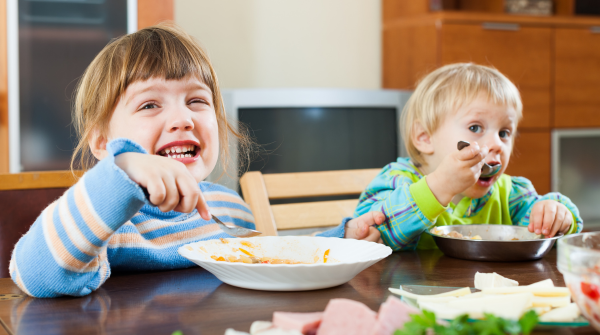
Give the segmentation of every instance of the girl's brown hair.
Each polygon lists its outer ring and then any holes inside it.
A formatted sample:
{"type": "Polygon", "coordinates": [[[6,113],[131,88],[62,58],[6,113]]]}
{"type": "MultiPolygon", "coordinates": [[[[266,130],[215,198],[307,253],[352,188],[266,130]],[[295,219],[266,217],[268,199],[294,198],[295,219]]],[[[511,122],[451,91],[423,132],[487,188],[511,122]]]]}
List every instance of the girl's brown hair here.
{"type": "Polygon", "coordinates": [[[220,161],[224,168],[228,165],[230,157],[228,141],[231,133],[239,143],[242,161],[248,161],[251,141],[244,131],[238,131],[227,119],[216,74],[206,53],[197,41],[176,25],[162,23],[113,40],[99,53],[85,71],[76,88],[73,110],[73,121],[78,137],[78,142],[71,160],[71,169],[74,170],[79,157],[79,169],[88,170],[96,163],[88,142],[94,135],[107,136],[109,123],[118,100],[132,83],[153,78],[163,78],[167,80],[179,80],[191,76],[196,77],[211,89],[218,126],[220,154],[220,161]]]}

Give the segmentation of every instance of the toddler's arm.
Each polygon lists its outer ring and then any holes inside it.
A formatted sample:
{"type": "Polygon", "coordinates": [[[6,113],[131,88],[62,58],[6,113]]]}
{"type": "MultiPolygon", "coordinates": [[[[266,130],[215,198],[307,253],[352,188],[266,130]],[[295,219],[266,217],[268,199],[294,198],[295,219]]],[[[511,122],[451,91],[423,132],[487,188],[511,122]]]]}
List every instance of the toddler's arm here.
{"type": "Polygon", "coordinates": [[[445,207],[440,204],[427,185],[426,178],[420,179],[412,173],[395,169],[394,166],[400,163],[392,163],[384,168],[380,174],[370,183],[366,190],[362,193],[354,215],[355,217],[371,211],[380,211],[385,215],[386,219],[383,224],[377,226],[383,241],[394,250],[414,250],[419,240],[420,235],[435,224],[437,217],[445,211],[445,207]]]}
{"type": "Polygon", "coordinates": [[[556,192],[549,193],[542,196],[538,195],[532,184],[528,179],[521,177],[511,177],[512,183],[512,187],[509,199],[509,209],[513,224],[525,226],[529,226],[530,222],[530,218],[535,205],[547,200],[555,201],[565,206],[569,211],[572,216],[572,225],[566,233],[568,234],[581,232],[583,225],[583,221],[576,206],[571,201],[568,197],[556,192]]]}
{"type": "Polygon", "coordinates": [[[114,164],[114,156],[126,152],[145,152],[142,148],[131,141],[120,139],[109,143],[107,150],[111,154],[83,175],[81,179],[56,201],[47,207],[36,220],[29,230],[18,242],[13,251],[9,269],[13,281],[27,294],[37,297],[55,297],[63,295],[84,296],[97,289],[110,276],[110,268],[106,255],[108,241],[115,231],[134,216],[144,204],[146,199],[142,189],[114,164]]]}

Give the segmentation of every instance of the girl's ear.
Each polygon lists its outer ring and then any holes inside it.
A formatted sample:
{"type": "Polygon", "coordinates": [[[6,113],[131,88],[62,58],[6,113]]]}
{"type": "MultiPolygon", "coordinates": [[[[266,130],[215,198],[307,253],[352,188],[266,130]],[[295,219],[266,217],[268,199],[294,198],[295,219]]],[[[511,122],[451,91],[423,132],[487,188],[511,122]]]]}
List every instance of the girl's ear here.
{"type": "Polygon", "coordinates": [[[90,138],[88,143],[91,151],[95,158],[99,160],[101,160],[107,156],[106,146],[107,142],[106,138],[105,137],[101,135],[99,131],[94,131],[94,132],[90,138]]]}
{"type": "Polygon", "coordinates": [[[423,154],[430,155],[434,153],[434,148],[432,142],[431,136],[426,131],[419,122],[415,122],[413,126],[412,138],[411,139],[414,145],[419,152],[423,154]]]}

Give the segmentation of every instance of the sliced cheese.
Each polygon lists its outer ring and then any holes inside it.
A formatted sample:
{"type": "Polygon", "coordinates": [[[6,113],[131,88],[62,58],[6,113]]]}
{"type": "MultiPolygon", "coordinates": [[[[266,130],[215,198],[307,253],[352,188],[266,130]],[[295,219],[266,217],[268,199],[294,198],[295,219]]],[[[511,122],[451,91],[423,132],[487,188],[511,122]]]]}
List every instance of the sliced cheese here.
{"type": "Polygon", "coordinates": [[[561,307],[569,305],[571,303],[571,299],[570,296],[558,297],[546,297],[534,296],[532,302],[533,306],[536,307],[561,307]]]}
{"type": "Polygon", "coordinates": [[[449,308],[446,303],[432,302],[424,302],[419,306],[423,310],[427,310],[435,313],[437,319],[443,319],[449,319],[447,320],[453,319],[459,316],[468,313],[461,309],[453,308],[449,308]]]}
{"type": "Polygon", "coordinates": [[[493,288],[510,287],[514,287],[520,285],[517,281],[506,278],[496,273],[482,273],[476,272],[474,279],[474,284],[476,289],[493,288]]]}
{"type": "Polygon", "coordinates": [[[534,283],[526,286],[530,287],[556,287],[551,279],[547,279],[539,282],[534,283]]]}
{"type": "Polygon", "coordinates": [[[506,294],[527,293],[525,292],[531,293],[536,296],[551,297],[570,296],[569,288],[563,287],[542,287],[519,286],[515,287],[491,288],[483,289],[482,292],[487,295],[488,294],[506,294]]]}
{"type": "Polygon", "coordinates": [[[569,322],[575,319],[580,316],[581,312],[576,303],[570,303],[569,305],[552,310],[540,316],[539,320],[542,322],[569,322]]]}
{"type": "Polygon", "coordinates": [[[445,319],[452,319],[460,315],[468,314],[470,318],[479,319],[483,318],[486,313],[494,314],[499,317],[516,320],[520,318],[525,311],[531,306],[531,300],[534,296],[530,293],[520,293],[522,294],[505,295],[483,296],[479,298],[467,299],[455,299],[445,303],[429,301],[425,301],[420,305],[421,309],[429,310],[435,313],[437,317],[445,319]]]}
{"type": "Polygon", "coordinates": [[[522,316],[526,309],[531,308],[531,301],[534,296],[530,293],[523,293],[519,294],[507,295],[485,296],[479,298],[462,300],[461,298],[446,304],[451,308],[459,308],[467,311],[472,318],[483,318],[484,313],[490,313],[502,318],[517,320],[522,316]]]}
{"type": "Polygon", "coordinates": [[[448,297],[430,296],[422,296],[416,299],[419,306],[424,302],[431,302],[446,303],[453,300],[458,299],[457,297],[448,297]]]}
{"type": "Polygon", "coordinates": [[[527,309],[535,311],[538,316],[542,315],[548,312],[553,308],[549,306],[545,306],[547,307],[534,307],[527,309]]]}
{"type": "Polygon", "coordinates": [[[429,295],[420,295],[408,292],[401,289],[389,288],[389,291],[393,293],[404,297],[413,299],[417,299],[421,297],[456,297],[471,294],[471,291],[469,287],[459,289],[439,294],[429,295]]]}
{"type": "Polygon", "coordinates": [[[256,335],[260,333],[262,331],[272,328],[273,326],[272,322],[266,321],[254,321],[251,325],[250,330],[250,334],[252,335],[256,335]]]}
{"type": "Polygon", "coordinates": [[[459,297],[458,298],[463,300],[477,298],[483,297],[485,295],[481,292],[476,292],[471,294],[459,297]]]}

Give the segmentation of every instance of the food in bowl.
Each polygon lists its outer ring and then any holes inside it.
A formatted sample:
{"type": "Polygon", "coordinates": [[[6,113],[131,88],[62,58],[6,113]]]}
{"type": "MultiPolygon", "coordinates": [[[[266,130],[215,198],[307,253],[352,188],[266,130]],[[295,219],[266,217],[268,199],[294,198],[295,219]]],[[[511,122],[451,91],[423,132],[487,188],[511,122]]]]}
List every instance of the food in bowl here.
{"type": "Polygon", "coordinates": [[[573,299],[577,304],[586,318],[590,321],[595,329],[600,331],[600,232],[594,232],[592,233],[575,234],[563,238],[558,241],[558,269],[563,275],[566,284],[572,293],[573,299]]]}
{"type": "Polygon", "coordinates": [[[441,230],[436,227],[431,230],[431,234],[432,233],[439,236],[446,237],[463,239],[472,240],[482,240],[482,238],[480,235],[476,235],[472,237],[468,236],[465,236],[458,232],[453,230],[446,234],[441,230]]]}
{"type": "MultiPolygon", "coordinates": [[[[231,246],[231,252],[234,254],[227,254],[211,255],[210,258],[216,261],[219,261],[235,263],[256,264],[315,264],[322,260],[322,263],[327,263],[329,257],[330,249],[325,250],[322,258],[315,254],[313,261],[301,261],[276,257],[271,257],[265,256],[259,257],[254,255],[252,249],[257,248],[257,245],[247,241],[243,240],[238,243],[242,246],[234,245],[231,246]]],[[[229,239],[220,238],[221,244],[229,244],[229,239]]],[[[202,246],[198,248],[203,252],[208,253],[205,247],[202,246]]],[[[194,250],[190,245],[188,250],[194,250]]]]}

